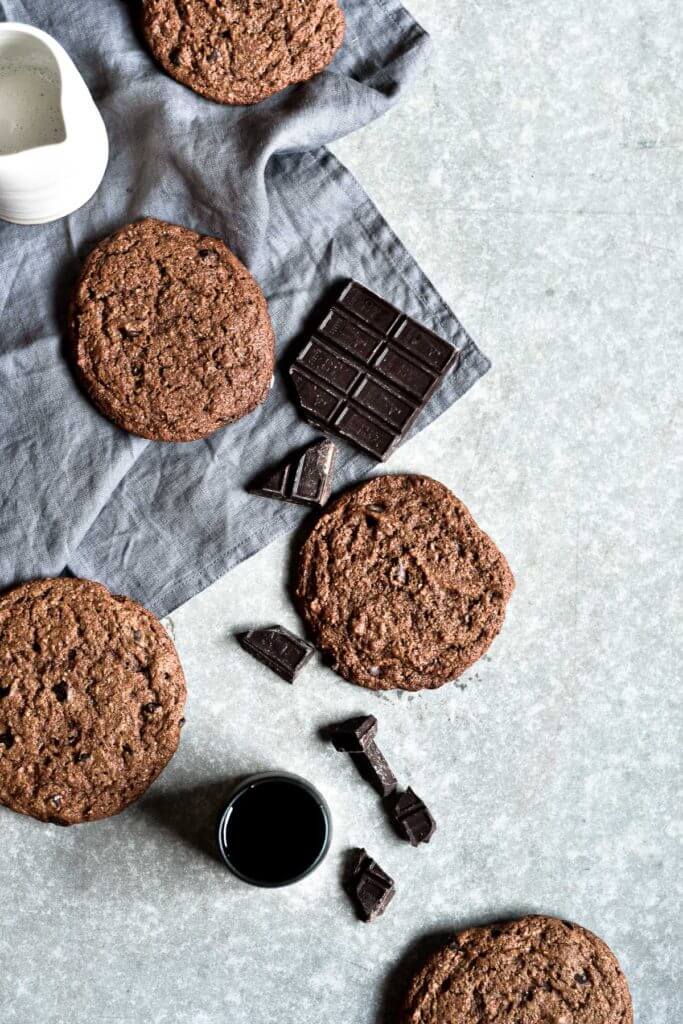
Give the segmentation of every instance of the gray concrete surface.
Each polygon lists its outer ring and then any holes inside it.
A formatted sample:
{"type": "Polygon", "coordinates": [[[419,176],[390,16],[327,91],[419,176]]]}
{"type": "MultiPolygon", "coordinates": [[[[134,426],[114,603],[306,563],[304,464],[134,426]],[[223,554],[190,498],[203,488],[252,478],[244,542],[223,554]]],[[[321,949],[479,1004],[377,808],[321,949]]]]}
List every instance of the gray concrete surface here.
{"type": "Polygon", "coordinates": [[[552,2],[412,0],[412,9],[435,36],[435,62],[404,104],[383,121],[337,147],[493,361],[494,369],[462,402],[394,457],[389,468],[430,473],[455,489],[507,554],[519,582],[504,631],[487,657],[456,685],[418,696],[366,694],[317,666],[291,688],[237,650],[230,634],[243,624],[272,620],[298,626],[285,589],[290,545],[277,542],[179,610],[170,621],[190,682],[188,721],[180,753],[147,798],[124,816],[91,828],[61,831],[0,813],[0,990],[4,1024],[377,1024],[390,1021],[410,964],[455,926],[535,910],[575,919],[601,934],[617,952],[632,987],[638,1024],[676,1024],[683,1019],[681,1000],[680,724],[681,536],[680,354],[682,338],[683,16],[678,0],[621,0],[552,2]],[[301,772],[319,784],[332,806],[336,826],[332,853],[317,875],[292,890],[260,893],[234,880],[213,858],[207,822],[235,776],[274,766],[301,772]],[[429,848],[414,850],[392,837],[371,791],[316,735],[320,725],[361,710],[378,714],[382,745],[395,768],[432,806],[440,827],[429,848]],[[397,879],[398,895],[386,916],[372,927],[356,923],[338,884],[344,849],[363,844],[397,879]]]}

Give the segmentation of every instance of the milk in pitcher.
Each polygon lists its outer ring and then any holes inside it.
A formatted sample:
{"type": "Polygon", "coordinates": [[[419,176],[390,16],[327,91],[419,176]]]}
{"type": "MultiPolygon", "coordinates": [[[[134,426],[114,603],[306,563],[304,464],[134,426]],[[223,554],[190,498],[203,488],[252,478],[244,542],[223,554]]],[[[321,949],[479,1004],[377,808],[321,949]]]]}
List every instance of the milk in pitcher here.
{"type": "Polygon", "coordinates": [[[0,59],[0,156],[13,154],[34,148],[64,142],[65,130],[61,109],[59,76],[43,68],[20,63],[3,63],[0,59]]]}

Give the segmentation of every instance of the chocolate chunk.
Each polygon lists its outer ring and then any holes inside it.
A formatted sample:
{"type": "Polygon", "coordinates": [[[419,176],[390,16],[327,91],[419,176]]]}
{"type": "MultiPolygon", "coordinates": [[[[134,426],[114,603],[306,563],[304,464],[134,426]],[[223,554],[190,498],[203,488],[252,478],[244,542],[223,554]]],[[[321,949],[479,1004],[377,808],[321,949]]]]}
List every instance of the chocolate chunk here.
{"type": "Polygon", "coordinates": [[[397,786],[397,780],[386,760],[374,741],[370,741],[362,753],[351,753],[351,757],[360,773],[377,791],[382,797],[386,797],[395,791],[397,786]]]}
{"type": "Polygon", "coordinates": [[[355,905],[358,916],[366,922],[373,922],[384,912],[395,894],[395,885],[393,879],[383,871],[375,861],[370,858],[364,849],[360,849],[356,853],[352,863],[349,877],[347,881],[347,889],[355,905]]]}
{"type": "Polygon", "coordinates": [[[68,698],[68,686],[63,680],[52,687],[52,691],[59,702],[62,703],[66,702],[68,698]]]}
{"type": "Polygon", "coordinates": [[[336,750],[340,752],[356,753],[363,752],[370,741],[374,739],[377,731],[377,719],[373,716],[360,716],[330,727],[329,736],[336,750]]]}
{"type": "Polygon", "coordinates": [[[402,441],[424,407],[458,361],[459,353],[453,346],[358,283],[351,280],[299,355],[290,372],[304,416],[311,423],[326,432],[341,436],[382,461],[386,459],[402,441]]]}
{"type": "Polygon", "coordinates": [[[417,846],[421,843],[428,843],[436,829],[436,822],[422,800],[409,788],[404,792],[396,797],[390,812],[392,821],[400,835],[410,842],[412,846],[417,846]]]}
{"type": "Polygon", "coordinates": [[[288,682],[293,682],[314,654],[314,647],[279,625],[266,628],[252,630],[236,635],[242,647],[258,660],[277,673],[288,682]]]}
{"type": "Polygon", "coordinates": [[[333,442],[329,440],[324,440],[307,448],[301,456],[270,472],[256,483],[250,490],[254,494],[298,504],[323,507],[329,499],[337,450],[333,442]]]}
{"type": "Polygon", "coordinates": [[[397,781],[389,765],[374,740],[377,730],[377,721],[374,715],[356,718],[332,727],[329,731],[330,738],[337,751],[349,753],[360,774],[385,798],[396,790],[397,781]]]}

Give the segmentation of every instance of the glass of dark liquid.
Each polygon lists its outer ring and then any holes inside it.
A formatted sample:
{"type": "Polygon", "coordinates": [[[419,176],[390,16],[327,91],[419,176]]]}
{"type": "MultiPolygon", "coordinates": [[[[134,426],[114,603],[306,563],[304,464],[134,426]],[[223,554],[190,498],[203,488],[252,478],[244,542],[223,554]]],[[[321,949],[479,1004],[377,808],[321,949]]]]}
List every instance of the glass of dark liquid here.
{"type": "Polygon", "coordinates": [[[321,794],[306,780],[293,774],[270,772],[249,777],[237,787],[221,817],[218,830],[218,846],[223,859],[232,872],[245,882],[257,886],[274,888],[290,885],[308,876],[320,865],[329,848],[331,836],[331,816],[328,806],[321,794]]]}

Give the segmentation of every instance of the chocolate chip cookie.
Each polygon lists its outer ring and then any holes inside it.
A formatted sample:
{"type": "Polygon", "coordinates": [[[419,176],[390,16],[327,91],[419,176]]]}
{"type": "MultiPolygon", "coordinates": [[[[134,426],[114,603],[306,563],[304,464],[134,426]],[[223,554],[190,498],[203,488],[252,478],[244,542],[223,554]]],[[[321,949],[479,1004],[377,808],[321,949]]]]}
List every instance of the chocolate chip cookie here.
{"type": "Polygon", "coordinates": [[[142,437],[162,441],[190,441],[205,437],[248,414],[267,397],[274,368],[274,336],[265,299],[255,280],[222,241],[152,218],[128,225],[98,244],[87,259],[71,305],[70,328],[75,363],[85,390],[99,410],[119,426],[142,437]]]}
{"type": "Polygon", "coordinates": [[[256,103],[292,84],[311,79],[329,65],[343,41],[345,21],[337,0],[143,0],[142,27],[151,52],[168,74],[204,97],[221,103],[239,105],[256,103]]]}
{"type": "Polygon", "coordinates": [[[485,653],[500,630],[515,581],[505,559],[491,539],[477,525],[467,508],[443,485],[425,476],[398,475],[377,477],[345,495],[320,517],[300,551],[296,592],[297,603],[311,636],[343,677],[373,690],[435,688],[456,678],[485,653]]]}
{"type": "Polygon", "coordinates": [[[534,916],[496,925],[463,931],[447,946],[432,956],[412,982],[399,1024],[482,1024],[486,1021],[511,1024],[633,1024],[633,1009],[626,980],[613,953],[601,939],[578,925],[548,917],[534,916]]]}
{"type": "Polygon", "coordinates": [[[25,815],[63,825],[90,821],[116,814],[142,795],[170,760],[178,745],[186,692],[183,671],[173,644],[160,622],[141,605],[125,597],[111,595],[103,585],[81,579],[57,578],[22,585],[0,597],[0,803],[25,815]]]}

